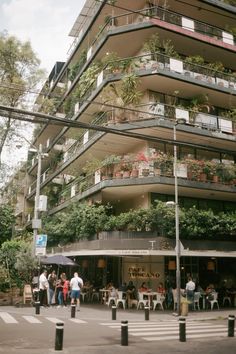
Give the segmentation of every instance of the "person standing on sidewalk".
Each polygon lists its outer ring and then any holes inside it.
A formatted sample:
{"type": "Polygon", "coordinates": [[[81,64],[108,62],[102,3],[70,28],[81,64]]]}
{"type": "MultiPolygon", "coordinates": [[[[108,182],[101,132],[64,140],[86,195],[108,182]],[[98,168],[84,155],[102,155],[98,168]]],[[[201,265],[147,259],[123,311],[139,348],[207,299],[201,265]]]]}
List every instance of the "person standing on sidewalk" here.
{"type": "Polygon", "coordinates": [[[48,305],[47,292],[49,286],[47,278],[47,270],[44,270],[40,276],[39,279],[39,295],[40,305],[42,306],[46,306],[48,305]]]}
{"type": "Polygon", "coordinates": [[[186,285],[186,295],[188,302],[189,300],[190,306],[192,309],[193,307],[194,297],[195,283],[193,282],[191,276],[190,278],[189,276],[188,281],[186,285]]]}
{"type": "Polygon", "coordinates": [[[71,305],[76,304],[78,305],[78,312],[80,309],[80,291],[83,286],[83,281],[81,277],[80,278],[77,272],[75,272],[73,277],[70,282],[71,294],[71,305]]]}
{"type": "Polygon", "coordinates": [[[50,273],[48,277],[49,289],[49,303],[50,307],[54,302],[55,304],[55,294],[56,284],[57,278],[55,270],[54,269],[51,273],[51,275],[50,273]]]}

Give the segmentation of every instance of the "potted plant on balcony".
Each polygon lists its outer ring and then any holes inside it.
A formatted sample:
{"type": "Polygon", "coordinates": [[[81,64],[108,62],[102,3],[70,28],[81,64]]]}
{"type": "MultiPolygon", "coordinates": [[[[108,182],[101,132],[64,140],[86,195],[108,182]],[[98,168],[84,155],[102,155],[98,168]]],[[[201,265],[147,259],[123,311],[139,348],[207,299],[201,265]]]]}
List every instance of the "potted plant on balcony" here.
{"type": "Polygon", "coordinates": [[[101,163],[102,178],[105,179],[109,179],[113,178],[114,174],[115,165],[119,164],[121,160],[121,156],[113,154],[112,155],[108,155],[101,163]]]}
{"type": "Polygon", "coordinates": [[[135,160],[138,164],[141,170],[141,175],[144,176],[149,176],[150,169],[149,166],[149,159],[144,152],[140,152],[136,155],[135,160]]]}
{"type": "MultiPolygon", "coordinates": [[[[200,70],[200,67],[197,67],[200,66],[204,66],[205,62],[203,57],[199,55],[194,55],[196,56],[190,56],[186,57],[185,62],[185,67],[187,75],[189,76],[191,75],[191,71],[193,73],[200,70]],[[196,64],[197,66],[195,66],[196,64]]],[[[196,73],[196,74],[195,78],[201,80],[203,77],[202,73],[196,73]]]]}
{"type": "Polygon", "coordinates": [[[132,168],[132,163],[128,160],[124,159],[121,163],[121,170],[123,178],[129,178],[131,174],[132,168]]]}
{"type": "Polygon", "coordinates": [[[115,74],[120,73],[121,71],[121,58],[116,54],[118,53],[112,52],[108,52],[102,59],[102,63],[105,67],[105,69],[115,74]]]}
{"type": "MultiPolygon", "coordinates": [[[[216,76],[218,72],[220,75],[220,77],[225,70],[225,69],[222,63],[220,62],[213,62],[206,65],[206,66],[208,70],[207,71],[208,77],[208,81],[211,82],[215,81],[215,76],[216,76]]],[[[218,85],[222,86],[224,85],[223,82],[219,81],[218,84],[218,85]]]]}

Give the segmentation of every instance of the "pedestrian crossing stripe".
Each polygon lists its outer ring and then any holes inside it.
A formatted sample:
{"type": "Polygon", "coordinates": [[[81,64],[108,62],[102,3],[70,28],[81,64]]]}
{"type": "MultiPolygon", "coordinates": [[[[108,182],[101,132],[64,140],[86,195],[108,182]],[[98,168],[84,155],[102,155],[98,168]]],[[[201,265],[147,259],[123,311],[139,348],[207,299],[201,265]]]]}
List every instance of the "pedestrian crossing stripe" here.
{"type": "Polygon", "coordinates": [[[88,322],[79,319],[73,318],[69,319],[69,320],[75,323],[81,324],[86,323],[88,322]]]}
{"type": "MultiPolygon", "coordinates": [[[[53,323],[65,323],[65,321],[69,321],[78,324],[86,324],[89,323],[85,321],[80,319],[74,318],[68,318],[64,320],[56,318],[57,317],[45,317],[43,316],[37,317],[29,315],[23,315],[25,316],[20,315],[20,318],[22,318],[27,322],[31,324],[42,324],[45,319],[53,323]]],[[[16,320],[13,316],[6,312],[0,312],[0,318],[7,324],[19,324],[20,320],[19,318],[17,319],[16,320]]]]}
{"type": "MultiPolygon", "coordinates": [[[[128,330],[130,335],[139,337],[140,339],[148,341],[175,340],[179,340],[179,321],[165,321],[164,323],[160,322],[150,322],[145,321],[141,322],[128,322],[128,330]]],[[[220,336],[224,337],[227,336],[227,326],[220,324],[214,324],[203,321],[205,322],[188,321],[186,324],[186,335],[187,339],[195,338],[212,337],[220,336]]],[[[105,323],[100,323],[101,325],[108,326],[114,329],[121,330],[121,324],[114,322],[109,322],[105,323]]]]}
{"type": "Polygon", "coordinates": [[[21,316],[28,322],[34,324],[41,324],[42,322],[38,319],[33,316],[21,316]]]}
{"type": "Polygon", "coordinates": [[[6,312],[0,312],[0,316],[5,323],[9,324],[18,323],[18,321],[12,316],[6,312]]]}
{"type": "MultiPolygon", "coordinates": [[[[214,332],[219,332],[226,331],[226,328],[224,327],[220,327],[222,328],[216,328],[218,329],[213,328],[209,329],[198,329],[186,330],[186,335],[187,337],[188,333],[197,333],[197,332],[201,333],[203,330],[205,334],[207,332],[212,332],[214,329],[214,332]]],[[[169,334],[170,334],[170,331],[162,331],[158,330],[158,334],[164,335],[169,334]]],[[[156,330],[155,332],[151,332],[143,333],[146,335],[152,336],[157,334],[156,330]]],[[[171,333],[174,334],[178,334],[179,332],[179,330],[177,329],[175,330],[171,330],[171,333]]],[[[140,332],[138,333],[130,333],[134,336],[140,336],[140,332]]]]}
{"type": "Polygon", "coordinates": [[[60,319],[58,319],[54,317],[45,317],[47,320],[51,322],[56,324],[57,323],[63,323],[65,322],[60,319]]]}

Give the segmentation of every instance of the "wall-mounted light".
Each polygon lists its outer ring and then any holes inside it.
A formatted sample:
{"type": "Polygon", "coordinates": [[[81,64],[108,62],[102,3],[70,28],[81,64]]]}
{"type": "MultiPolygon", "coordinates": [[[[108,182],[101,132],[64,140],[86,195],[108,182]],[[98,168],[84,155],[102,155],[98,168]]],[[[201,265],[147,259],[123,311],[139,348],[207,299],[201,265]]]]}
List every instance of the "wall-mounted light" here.
{"type": "Polygon", "coordinates": [[[214,261],[210,260],[212,261],[208,261],[207,266],[207,270],[211,271],[215,271],[215,265],[214,261]]]}
{"type": "Polygon", "coordinates": [[[97,267],[100,268],[106,268],[106,260],[104,259],[99,259],[98,262],[97,267]]]}
{"type": "Polygon", "coordinates": [[[176,264],[175,260],[169,260],[168,265],[168,270],[176,270],[176,264]]]}
{"type": "Polygon", "coordinates": [[[82,268],[88,268],[89,266],[89,261],[86,259],[85,258],[82,262],[82,268]]]}

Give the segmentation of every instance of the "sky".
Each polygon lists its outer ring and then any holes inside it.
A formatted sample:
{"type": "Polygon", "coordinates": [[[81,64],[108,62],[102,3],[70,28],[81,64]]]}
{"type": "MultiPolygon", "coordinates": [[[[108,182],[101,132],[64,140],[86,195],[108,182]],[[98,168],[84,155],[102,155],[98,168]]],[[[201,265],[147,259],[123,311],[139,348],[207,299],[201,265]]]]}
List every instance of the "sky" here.
{"type": "MultiPolygon", "coordinates": [[[[65,61],[68,57],[68,51],[74,38],[68,36],[71,29],[86,0],[0,0],[0,32],[5,30],[11,35],[15,36],[22,41],[30,41],[34,51],[41,62],[41,68],[46,69],[47,75],[51,71],[56,61],[65,61]]],[[[6,151],[4,151],[4,161],[11,161],[14,166],[16,161],[25,160],[27,152],[25,148],[19,149],[9,160],[9,151],[10,147],[6,147],[6,151]]]]}
{"type": "Polygon", "coordinates": [[[46,69],[49,74],[56,61],[63,61],[67,59],[67,53],[71,42],[73,41],[73,37],[69,37],[68,35],[77,17],[85,2],[85,0],[0,0],[0,31],[7,30],[9,34],[13,34],[19,39],[25,41],[30,40],[33,49],[37,54],[41,62],[41,66],[46,69]]]}

